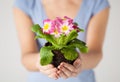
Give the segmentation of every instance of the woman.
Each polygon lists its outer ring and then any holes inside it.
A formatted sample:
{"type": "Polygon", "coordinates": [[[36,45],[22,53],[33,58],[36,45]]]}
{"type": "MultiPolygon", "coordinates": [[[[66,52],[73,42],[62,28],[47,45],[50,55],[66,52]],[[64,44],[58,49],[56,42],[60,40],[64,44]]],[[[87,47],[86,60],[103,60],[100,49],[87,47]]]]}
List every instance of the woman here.
{"type": "Polygon", "coordinates": [[[95,82],[95,80],[94,73],[92,69],[96,67],[100,61],[102,57],[102,49],[105,33],[109,12],[109,4],[107,0],[16,0],[13,10],[14,12],[15,21],[20,42],[22,54],[22,62],[26,69],[30,71],[31,71],[29,76],[28,78],[28,82],[77,82],[95,82]],[[74,19],[75,22],[79,23],[79,27],[83,28],[85,31],[84,33],[80,33],[78,38],[86,42],[89,49],[89,52],[86,54],[80,54],[80,57],[74,61],[73,65],[71,65],[63,62],[56,68],[50,64],[46,66],[43,66],[39,65],[39,51],[40,47],[44,45],[45,41],[41,39],[40,39],[36,41],[34,39],[35,35],[31,30],[31,26],[34,24],[40,24],[40,26],[43,26],[42,21],[47,18],[53,19],[56,17],[64,17],[62,16],[67,16],[74,19]]]}

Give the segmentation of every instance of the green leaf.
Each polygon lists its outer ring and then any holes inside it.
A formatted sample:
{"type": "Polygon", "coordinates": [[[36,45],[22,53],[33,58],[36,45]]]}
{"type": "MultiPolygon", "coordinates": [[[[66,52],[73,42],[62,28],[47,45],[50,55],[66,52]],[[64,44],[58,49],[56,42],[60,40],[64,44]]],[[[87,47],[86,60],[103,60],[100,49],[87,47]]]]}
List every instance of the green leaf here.
{"type": "Polygon", "coordinates": [[[55,37],[52,35],[44,34],[44,39],[45,39],[49,42],[55,47],[58,47],[55,37]]]}
{"type": "Polygon", "coordinates": [[[79,48],[81,53],[87,53],[88,52],[88,48],[89,47],[85,46],[81,48],[79,48]]]}
{"type": "Polygon", "coordinates": [[[39,24],[36,24],[32,26],[32,31],[37,33],[40,29],[41,27],[40,28],[39,24]]]}
{"type": "Polygon", "coordinates": [[[36,34],[35,39],[41,38],[43,37],[37,35],[36,34]]]}
{"type": "Polygon", "coordinates": [[[75,30],[73,30],[66,36],[64,44],[66,44],[77,37],[78,35],[77,31],[75,30]]]}
{"type": "Polygon", "coordinates": [[[37,24],[32,26],[32,31],[38,34],[37,35],[35,38],[35,39],[40,38],[42,38],[53,44],[55,46],[57,46],[56,41],[53,35],[45,34],[42,32],[41,27],[37,24]]]}
{"type": "Polygon", "coordinates": [[[60,49],[64,47],[65,46],[64,42],[65,42],[66,35],[64,34],[63,34],[58,38],[56,38],[56,43],[57,41],[56,45],[57,43],[59,48],[57,49],[60,49]]]}
{"type": "Polygon", "coordinates": [[[88,51],[88,46],[87,48],[86,43],[78,39],[75,39],[71,41],[68,45],[70,47],[75,47],[79,49],[81,53],[87,53],[88,51]]]}
{"type": "Polygon", "coordinates": [[[60,49],[64,47],[66,45],[63,44],[65,40],[64,37],[65,39],[65,35],[60,36],[59,38],[56,38],[52,35],[44,35],[44,39],[45,39],[52,44],[55,48],[56,49],[60,49]]]}
{"type": "Polygon", "coordinates": [[[37,24],[36,24],[32,26],[32,31],[36,33],[38,35],[34,38],[36,39],[37,38],[44,38],[44,33],[42,31],[41,27],[37,24]]]}
{"type": "Polygon", "coordinates": [[[52,46],[48,46],[46,47],[47,46],[43,47],[40,49],[40,59],[41,57],[40,62],[41,65],[46,65],[51,63],[54,55],[52,52],[52,50],[55,48],[52,46]]]}
{"type": "Polygon", "coordinates": [[[63,34],[58,38],[57,42],[59,45],[63,45],[64,41],[65,41],[65,37],[67,37],[63,34]]]}
{"type": "Polygon", "coordinates": [[[75,60],[78,56],[78,54],[75,48],[69,47],[65,48],[64,47],[61,51],[64,55],[64,56],[67,60],[71,60],[71,61],[75,60]]]}
{"type": "Polygon", "coordinates": [[[77,29],[81,32],[84,32],[84,29],[79,28],[77,29]]]}

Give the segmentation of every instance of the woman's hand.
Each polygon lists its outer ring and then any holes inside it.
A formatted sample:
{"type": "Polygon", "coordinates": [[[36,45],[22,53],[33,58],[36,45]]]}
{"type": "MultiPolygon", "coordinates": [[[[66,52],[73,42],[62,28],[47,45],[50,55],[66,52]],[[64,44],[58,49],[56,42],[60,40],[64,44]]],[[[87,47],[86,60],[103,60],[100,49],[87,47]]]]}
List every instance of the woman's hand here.
{"type": "Polygon", "coordinates": [[[81,61],[80,57],[78,58],[77,58],[73,64],[73,65],[63,62],[58,66],[59,71],[57,72],[59,75],[61,77],[65,79],[69,78],[70,77],[75,77],[80,73],[82,69],[81,65],[81,61]]]}
{"type": "Polygon", "coordinates": [[[59,75],[57,73],[58,69],[56,68],[51,64],[45,65],[46,66],[42,66],[39,64],[39,60],[37,63],[37,67],[40,72],[46,75],[51,78],[56,79],[60,78],[59,77],[59,75]]]}

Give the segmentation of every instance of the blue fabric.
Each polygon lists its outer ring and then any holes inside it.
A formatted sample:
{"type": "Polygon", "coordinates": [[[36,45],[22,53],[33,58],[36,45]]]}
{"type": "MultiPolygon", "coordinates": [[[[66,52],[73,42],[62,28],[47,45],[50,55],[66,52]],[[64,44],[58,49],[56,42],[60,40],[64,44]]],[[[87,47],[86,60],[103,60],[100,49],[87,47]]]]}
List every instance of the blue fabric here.
{"type": "MultiPolygon", "coordinates": [[[[91,17],[95,15],[104,9],[108,7],[110,7],[110,6],[107,0],[83,0],[81,5],[79,9],[79,11],[77,15],[74,19],[75,22],[79,23],[79,27],[83,28],[85,31],[84,33],[80,33],[78,38],[81,40],[86,42],[86,38],[87,28],[89,21],[91,18],[91,17]]],[[[38,25],[43,26],[43,20],[47,18],[46,14],[43,7],[41,3],[41,0],[16,0],[14,6],[15,7],[19,8],[20,9],[30,17],[31,17],[32,20],[34,24],[40,24],[38,25]]],[[[95,79],[94,72],[91,68],[91,70],[87,70],[83,71],[75,78],[70,78],[66,80],[65,80],[61,78],[57,80],[54,80],[38,72],[30,72],[29,76],[28,77],[28,82],[49,82],[47,81],[52,82],[95,82],[95,79]]],[[[38,42],[39,43],[38,46],[39,47],[43,46],[46,41],[42,39],[39,39],[38,42]]]]}

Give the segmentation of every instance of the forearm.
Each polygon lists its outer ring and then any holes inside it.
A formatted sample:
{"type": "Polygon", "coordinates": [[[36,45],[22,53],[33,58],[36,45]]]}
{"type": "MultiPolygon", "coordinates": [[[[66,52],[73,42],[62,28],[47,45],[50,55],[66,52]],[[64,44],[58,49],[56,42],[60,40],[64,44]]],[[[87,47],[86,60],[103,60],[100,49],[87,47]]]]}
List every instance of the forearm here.
{"type": "Polygon", "coordinates": [[[22,56],[22,61],[21,59],[22,63],[27,70],[32,71],[38,71],[38,67],[37,69],[36,65],[38,61],[39,55],[39,53],[31,53],[27,54],[24,54],[24,56],[22,56]]]}
{"type": "Polygon", "coordinates": [[[82,68],[84,70],[92,69],[96,67],[102,58],[102,52],[90,52],[86,54],[81,54],[82,68]]]}

